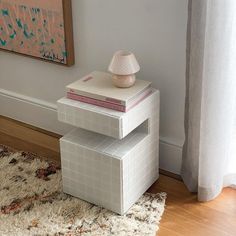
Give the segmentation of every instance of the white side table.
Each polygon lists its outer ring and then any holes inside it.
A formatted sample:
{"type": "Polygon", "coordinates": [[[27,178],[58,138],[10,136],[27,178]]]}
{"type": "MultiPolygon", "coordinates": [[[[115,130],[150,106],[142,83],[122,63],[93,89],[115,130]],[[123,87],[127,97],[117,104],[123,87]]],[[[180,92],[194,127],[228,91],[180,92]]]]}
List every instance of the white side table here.
{"type": "Polygon", "coordinates": [[[60,139],[63,187],[63,191],[69,194],[87,201],[104,207],[120,214],[124,214],[139,198],[157,179],[159,174],[159,91],[154,89],[153,92],[145,99],[132,109],[126,113],[116,111],[64,98],[58,100],[58,119],[63,122],[79,127],[60,139]]]}

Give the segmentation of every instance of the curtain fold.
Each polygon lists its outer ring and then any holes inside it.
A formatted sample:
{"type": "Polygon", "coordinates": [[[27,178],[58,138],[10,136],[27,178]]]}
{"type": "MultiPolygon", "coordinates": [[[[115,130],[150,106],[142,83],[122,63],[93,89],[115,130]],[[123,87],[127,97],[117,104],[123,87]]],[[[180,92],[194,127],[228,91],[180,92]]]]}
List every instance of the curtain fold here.
{"type": "Polygon", "coordinates": [[[186,138],[184,146],[182,168],[182,175],[183,179],[190,191],[197,192],[199,201],[207,201],[216,197],[225,186],[236,186],[236,0],[199,0],[195,1],[189,0],[189,9],[187,41],[188,41],[187,50],[186,89],[185,130],[186,138]]]}

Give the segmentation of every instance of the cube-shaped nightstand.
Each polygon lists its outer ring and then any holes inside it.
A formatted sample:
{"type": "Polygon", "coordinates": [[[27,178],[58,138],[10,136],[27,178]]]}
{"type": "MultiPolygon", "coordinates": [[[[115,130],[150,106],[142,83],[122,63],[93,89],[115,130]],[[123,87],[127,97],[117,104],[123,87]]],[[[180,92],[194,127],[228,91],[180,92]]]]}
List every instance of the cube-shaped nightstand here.
{"type": "Polygon", "coordinates": [[[58,101],[58,116],[59,120],[73,125],[79,127],[63,137],[60,141],[63,185],[63,191],[74,196],[104,207],[120,214],[124,214],[139,198],[157,179],[159,175],[159,102],[159,91],[153,89],[151,94],[127,113],[119,112],[72,100],[63,98],[58,101]]]}

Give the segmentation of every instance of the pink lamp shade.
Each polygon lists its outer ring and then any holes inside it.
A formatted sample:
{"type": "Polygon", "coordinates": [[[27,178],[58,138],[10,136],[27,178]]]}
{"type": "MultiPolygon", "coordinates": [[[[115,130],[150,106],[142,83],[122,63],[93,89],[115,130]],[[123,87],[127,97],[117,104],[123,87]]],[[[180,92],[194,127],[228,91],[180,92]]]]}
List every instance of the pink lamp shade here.
{"type": "Polygon", "coordinates": [[[114,54],[108,69],[111,73],[118,75],[129,75],[137,73],[140,69],[140,67],[133,53],[121,50],[122,51],[118,51],[114,54]]]}

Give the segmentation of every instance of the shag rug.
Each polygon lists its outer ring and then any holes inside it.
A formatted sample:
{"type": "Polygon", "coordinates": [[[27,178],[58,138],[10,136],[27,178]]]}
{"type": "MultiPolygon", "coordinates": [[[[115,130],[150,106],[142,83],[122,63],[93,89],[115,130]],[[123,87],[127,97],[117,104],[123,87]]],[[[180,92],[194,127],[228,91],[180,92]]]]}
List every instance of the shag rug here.
{"type": "Polygon", "coordinates": [[[158,224],[164,211],[166,193],[152,194],[144,194],[134,206],[130,209],[126,215],[120,216],[112,212],[68,195],[62,192],[61,171],[59,165],[40,160],[35,154],[24,152],[17,152],[0,144],[0,235],[19,236],[35,235],[39,236],[43,235],[66,236],[105,236],[109,235],[122,236],[135,236],[155,235],[158,228],[158,224]]]}

